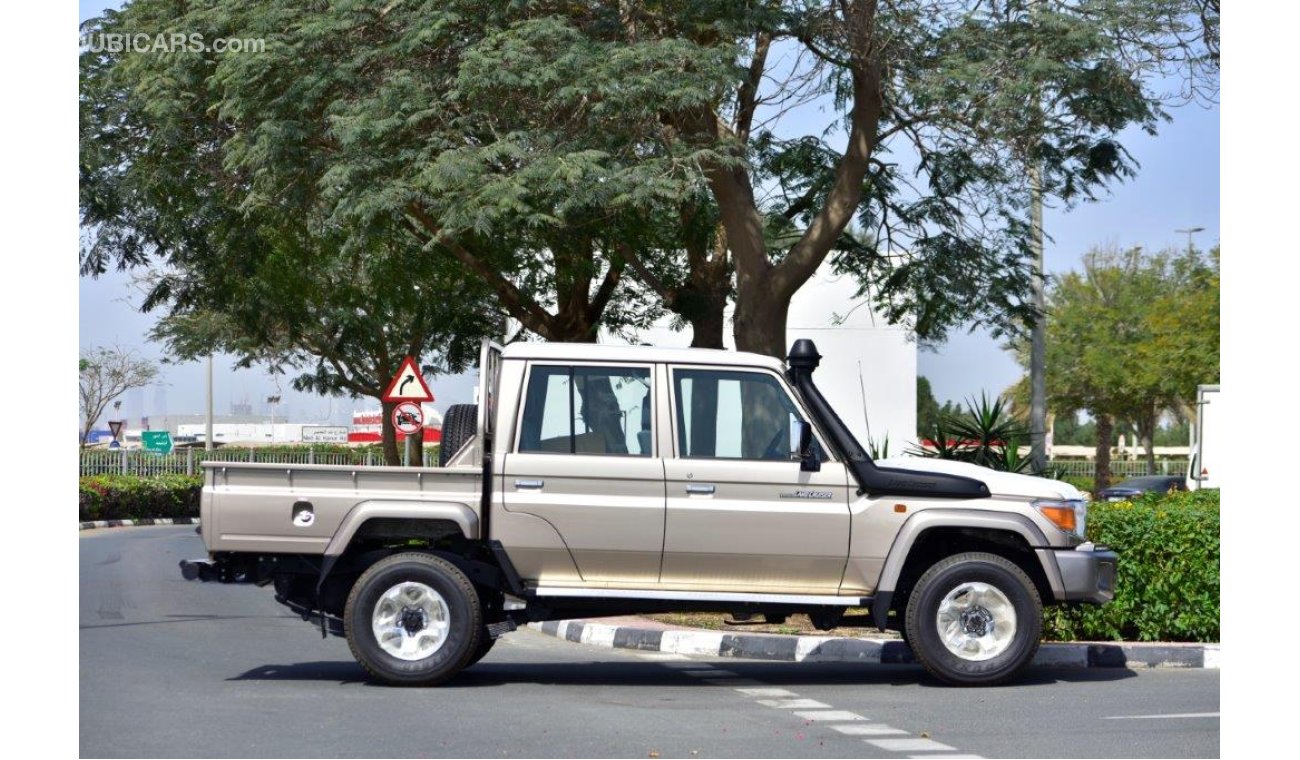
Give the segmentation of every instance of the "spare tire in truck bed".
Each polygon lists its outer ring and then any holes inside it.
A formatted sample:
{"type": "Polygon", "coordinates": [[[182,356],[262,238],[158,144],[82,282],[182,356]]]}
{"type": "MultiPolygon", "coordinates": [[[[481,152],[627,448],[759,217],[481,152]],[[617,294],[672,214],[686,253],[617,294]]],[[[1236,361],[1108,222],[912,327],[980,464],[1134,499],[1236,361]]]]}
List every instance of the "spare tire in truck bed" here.
{"type": "Polygon", "coordinates": [[[438,466],[445,466],[448,462],[465,443],[474,437],[477,431],[477,404],[457,404],[449,407],[443,418],[438,459],[438,466]]]}

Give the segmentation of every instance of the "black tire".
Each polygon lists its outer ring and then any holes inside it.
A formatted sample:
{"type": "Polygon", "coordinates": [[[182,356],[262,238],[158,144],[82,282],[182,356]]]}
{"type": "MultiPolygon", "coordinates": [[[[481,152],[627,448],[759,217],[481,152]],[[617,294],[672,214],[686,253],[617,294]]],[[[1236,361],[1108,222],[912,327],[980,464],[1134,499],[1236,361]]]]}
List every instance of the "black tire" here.
{"type": "Polygon", "coordinates": [[[476,435],[478,406],[474,404],[457,404],[449,407],[443,418],[438,459],[438,466],[443,467],[464,444],[476,435]]]}
{"type": "MultiPolygon", "coordinates": [[[[992,685],[1012,679],[1029,665],[1039,646],[1042,628],[1042,603],[1035,584],[1017,564],[997,555],[979,552],[972,552],[951,556],[933,565],[919,580],[911,593],[906,612],[905,637],[917,660],[934,676],[945,683],[965,686],[992,685]],[[1004,596],[1015,613],[1015,631],[1004,650],[988,659],[980,660],[965,659],[949,649],[941,636],[938,618],[940,604],[948,594],[966,583],[981,583],[990,585],[1004,596]]],[[[977,619],[971,622],[980,630],[992,630],[977,619]]]]}
{"type": "Polygon", "coordinates": [[[394,685],[434,685],[449,679],[469,664],[471,658],[479,649],[485,632],[479,596],[471,582],[457,567],[442,559],[425,553],[409,552],[389,556],[368,568],[355,583],[347,599],[344,616],[346,637],[354,657],[377,680],[394,685]],[[372,615],[384,594],[405,581],[425,584],[443,598],[448,624],[445,639],[440,647],[422,659],[406,660],[389,653],[380,645],[372,627],[372,615]]]}
{"type": "Polygon", "coordinates": [[[492,638],[485,629],[482,633],[479,645],[475,652],[471,656],[465,667],[469,667],[475,664],[485,657],[490,651],[494,645],[496,640],[492,638]]]}

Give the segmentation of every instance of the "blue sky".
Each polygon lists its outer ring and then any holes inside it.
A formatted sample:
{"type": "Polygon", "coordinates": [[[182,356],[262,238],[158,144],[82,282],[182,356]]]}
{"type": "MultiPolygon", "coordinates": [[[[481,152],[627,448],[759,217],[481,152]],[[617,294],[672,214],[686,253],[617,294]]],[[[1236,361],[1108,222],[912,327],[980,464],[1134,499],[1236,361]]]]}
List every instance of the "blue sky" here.
{"type": "MultiPolygon", "coordinates": [[[[1102,193],[1100,200],[1070,209],[1048,208],[1045,213],[1046,246],[1045,263],[1049,273],[1076,269],[1083,253],[1094,245],[1142,246],[1150,250],[1186,245],[1186,236],[1175,234],[1174,229],[1200,226],[1206,229],[1194,237],[1198,247],[1209,247],[1219,241],[1220,207],[1220,141],[1219,108],[1191,105],[1171,110],[1172,121],[1163,125],[1155,138],[1131,129],[1121,140],[1140,164],[1138,177],[1102,193]]],[[[934,351],[921,351],[918,371],[929,378],[940,401],[1000,392],[1021,376],[1017,365],[986,332],[955,331],[948,342],[934,351]]],[[[155,318],[138,312],[131,304],[140,302],[126,275],[112,273],[97,280],[81,279],[79,287],[79,342],[82,347],[107,344],[134,347],[143,355],[160,358],[160,351],[144,339],[155,318]]],[[[281,392],[288,408],[297,420],[345,420],[354,403],[347,399],[331,400],[291,391],[283,377],[278,386],[262,369],[235,370],[228,359],[217,358],[216,411],[223,414],[232,402],[246,397],[256,405],[269,394],[281,392]]],[[[170,413],[199,413],[203,397],[203,372],[200,364],[164,366],[163,375],[165,403],[170,413]]],[[[472,389],[471,378],[439,378],[432,383],[440,406],[469,400],[472,389]]],[[[159,413],[160,391],[149,388],[124,402],[124,411],[134,419],[141,414],[159,413]]],[[[79,9],[82,22],[119,2],[82,0],[79,9]]]]}

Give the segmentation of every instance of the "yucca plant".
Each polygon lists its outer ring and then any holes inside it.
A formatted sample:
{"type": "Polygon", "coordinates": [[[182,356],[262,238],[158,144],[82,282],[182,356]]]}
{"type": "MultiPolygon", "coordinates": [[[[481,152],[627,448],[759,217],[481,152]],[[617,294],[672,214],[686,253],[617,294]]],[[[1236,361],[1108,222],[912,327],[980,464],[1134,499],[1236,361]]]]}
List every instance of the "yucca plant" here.
{"type": "Polygon", "coordinates": [[[933,427],[930,438],[933,447],[914,447],[912,452],[923,457],[947,459],[968,462],[1000,471],[1021,472],[1029,468],[1030,460],[1020,457],[1018,449],[1019,441],[1028,436],[1028,431],[1008,414],[1005,402],[1000,398],[989,399],[983,392],[978,402],[968,398],[966,412],[958,415],[944,415],[933,427]]]}

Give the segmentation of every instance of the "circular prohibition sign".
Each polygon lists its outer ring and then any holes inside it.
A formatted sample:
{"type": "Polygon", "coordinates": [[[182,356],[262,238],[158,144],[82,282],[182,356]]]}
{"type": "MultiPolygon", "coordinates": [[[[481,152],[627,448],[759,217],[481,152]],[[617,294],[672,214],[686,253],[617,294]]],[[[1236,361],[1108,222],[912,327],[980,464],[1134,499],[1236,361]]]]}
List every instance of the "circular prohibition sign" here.
{"type": "Polygon", "coordinates": [[[411,435],[417,433],[423,426],[423,412],[421,407],[418,403],[409,401],[400,403],[395,407],[392,413],[392,420],[396,430],[405,435],[411,435]]]}

